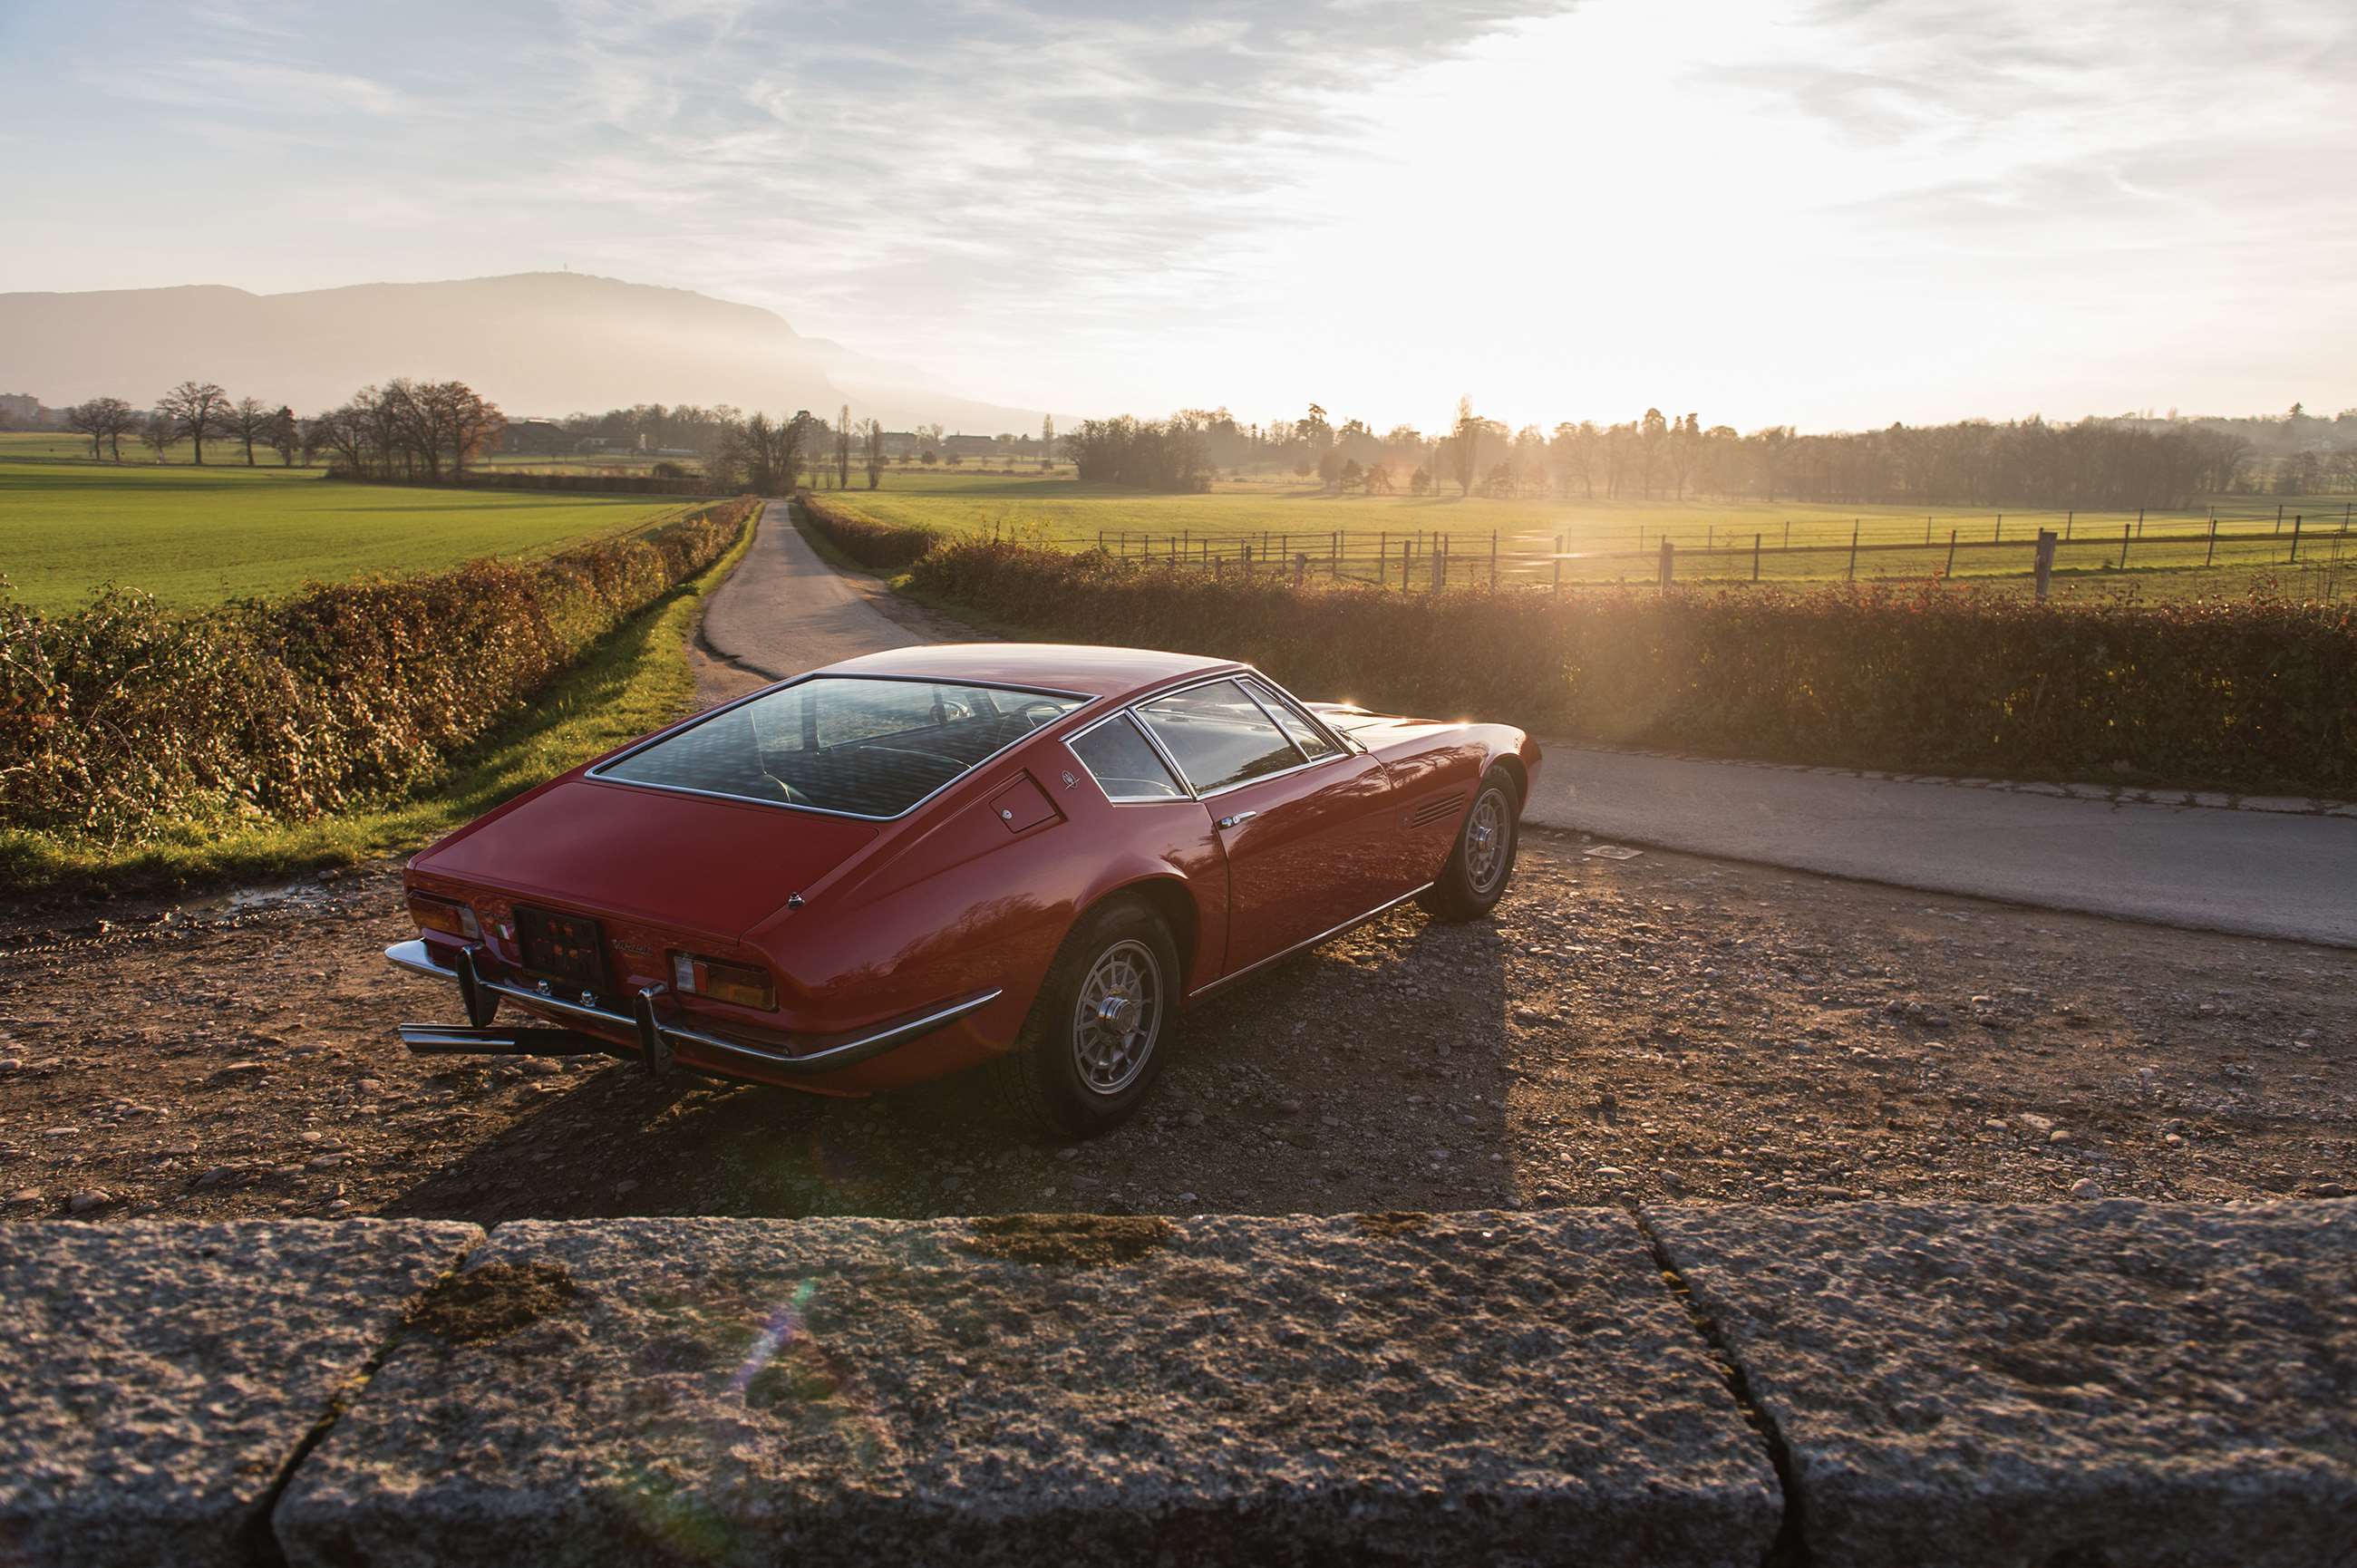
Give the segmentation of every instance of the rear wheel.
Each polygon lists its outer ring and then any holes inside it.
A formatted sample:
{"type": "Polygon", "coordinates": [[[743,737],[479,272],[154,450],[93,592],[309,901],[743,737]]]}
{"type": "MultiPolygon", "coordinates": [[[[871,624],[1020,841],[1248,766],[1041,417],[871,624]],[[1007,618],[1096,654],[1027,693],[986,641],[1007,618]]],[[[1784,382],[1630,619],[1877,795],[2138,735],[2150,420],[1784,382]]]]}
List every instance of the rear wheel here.
{"type": "Polygon", "coordinates": [[[1141,901],[1120,897],[1088,910],[1062,944],[1016,1046],[992,1067],[1009,1097],[1033,1122],[1055,1137],[1087,1137],[1108,1130],[1131,1115],[1160,1072],[1175,1024],[1180,972],[1177,947],[1163,919],[1141,901]]]}
{"type": "Polygon", "coordinates": [[[1519,793],[1503,769],[1492,768],[1483,779],[1460,829],[1448,861],[1434,886],[1420,896],[1419,902],[1437,918],[1455,921],[1470,920],[1487,913],[1501,897],[1511,875],[1518,844],[1519,793]]]}

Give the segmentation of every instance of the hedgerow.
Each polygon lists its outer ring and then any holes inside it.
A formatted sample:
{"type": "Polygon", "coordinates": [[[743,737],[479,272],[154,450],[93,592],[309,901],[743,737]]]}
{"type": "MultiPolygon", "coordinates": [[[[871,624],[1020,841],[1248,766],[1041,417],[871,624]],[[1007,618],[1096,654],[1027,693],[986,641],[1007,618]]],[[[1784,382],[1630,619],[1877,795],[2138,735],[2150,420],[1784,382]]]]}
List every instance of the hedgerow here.
{"type": "Polygon", "coordinates": [[[51,618],[0,598],[0,826],[78,834],[100,844],[135,844],[164,824],[307,819],[429,781],[453,753],[482,736],[600,637],[723,556],[759,503],[744,498],[716,504],[646,532],[609,539],[535,561],[484,559],[437,575],[316,585],[288,599],[242,601],[195,615],[167,614],[146,594],[109,587],[81,612],[51,618]]]}
{"type": "Polygon", "coordinates": [[[805,491],[797,498],[806,517],[819,532],[853,561],[866,567],[895,571],[908,567],[937,544],[942,537],[927,529],[880,522],[836,501],[805,491]]]}
{"type": "Polygon", "coordinates": [[[2147,604],[2121,600],[2058,604],[1936,585],[1836,586],[1810,592],[1453,591],[1435,596],[1204,574],[984,540],[944,542],[913,564],[911,585],[1041,636],[1245,658],[1306,693],[1438,715],[1482,714],[1580,739],[1846,767],[2040,777],[2121,777],[2226,789],[2343,795],[2357,791],[2357,608],[2296,603],[2264,591],[2244,598],[2147,604]]]}

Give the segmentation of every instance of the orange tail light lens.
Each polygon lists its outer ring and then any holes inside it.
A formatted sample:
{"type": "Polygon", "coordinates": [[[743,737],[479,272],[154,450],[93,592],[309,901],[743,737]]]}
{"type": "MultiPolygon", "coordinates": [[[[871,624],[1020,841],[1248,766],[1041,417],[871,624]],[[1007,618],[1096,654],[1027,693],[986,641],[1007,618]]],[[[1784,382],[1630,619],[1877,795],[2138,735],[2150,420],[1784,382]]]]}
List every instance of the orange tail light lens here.
{"type": "Polygon", "coordinates": [[[755,1009],[772,1009],[776,1003],[770,975],[762,969],[684,952],[674,952],[671,955],[674,990],[755,1009]]]}
{"type": "Polygon", "coordinates": [[[481,934],[479,926],[472,909],[458,902],[411,890],[406,896],[407,908],[414,920],[423,929],[437,931],[469,941],[480,940],[481,934]]]}

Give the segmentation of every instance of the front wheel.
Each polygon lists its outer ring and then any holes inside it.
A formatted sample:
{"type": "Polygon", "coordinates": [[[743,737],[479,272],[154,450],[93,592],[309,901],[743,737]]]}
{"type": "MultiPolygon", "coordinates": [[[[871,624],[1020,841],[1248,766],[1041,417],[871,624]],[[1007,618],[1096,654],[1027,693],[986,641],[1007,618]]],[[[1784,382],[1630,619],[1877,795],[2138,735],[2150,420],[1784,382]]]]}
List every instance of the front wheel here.
{"type": "Polygon", "coordinates": [[[1471,920],[1488,912],[1501,897],[1510,877],[1518,844],[1519,793],[1502,769],[1492,768],[1483,779],[1441,875],[1418,901],[1437,918],[1455,921],[1471,920]]]}
{"type": "Polygon", "coordinates": [[[1002,1085],[1017,1107],[1051,1136],[1085,1138],[1108,1130],[1132,1115],[1161,1069],[1175,1026],[1180,971],[1176,945],[1163,919],[1144,903],[1124,898],[1101,905],[1082,917],[1060,950],[1014,1049],[994,1065],[1002,1085]]]}

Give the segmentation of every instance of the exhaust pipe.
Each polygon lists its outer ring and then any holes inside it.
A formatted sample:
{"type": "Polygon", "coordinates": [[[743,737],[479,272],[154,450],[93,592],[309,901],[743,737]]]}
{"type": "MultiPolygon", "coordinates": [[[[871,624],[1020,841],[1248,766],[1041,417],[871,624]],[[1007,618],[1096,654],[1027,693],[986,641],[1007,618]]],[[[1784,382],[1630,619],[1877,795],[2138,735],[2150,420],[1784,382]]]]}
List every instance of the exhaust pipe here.
{"type": "Polygon", "coordinates": [[[627,1055],[605,1039],[582,1031],[561,1027],[501,1027],[405,1024],[399,1026],[400,1038],[411,1052],[423,1055],[465,1054],[513,1057],[604,1055],[627,1055]]]}

